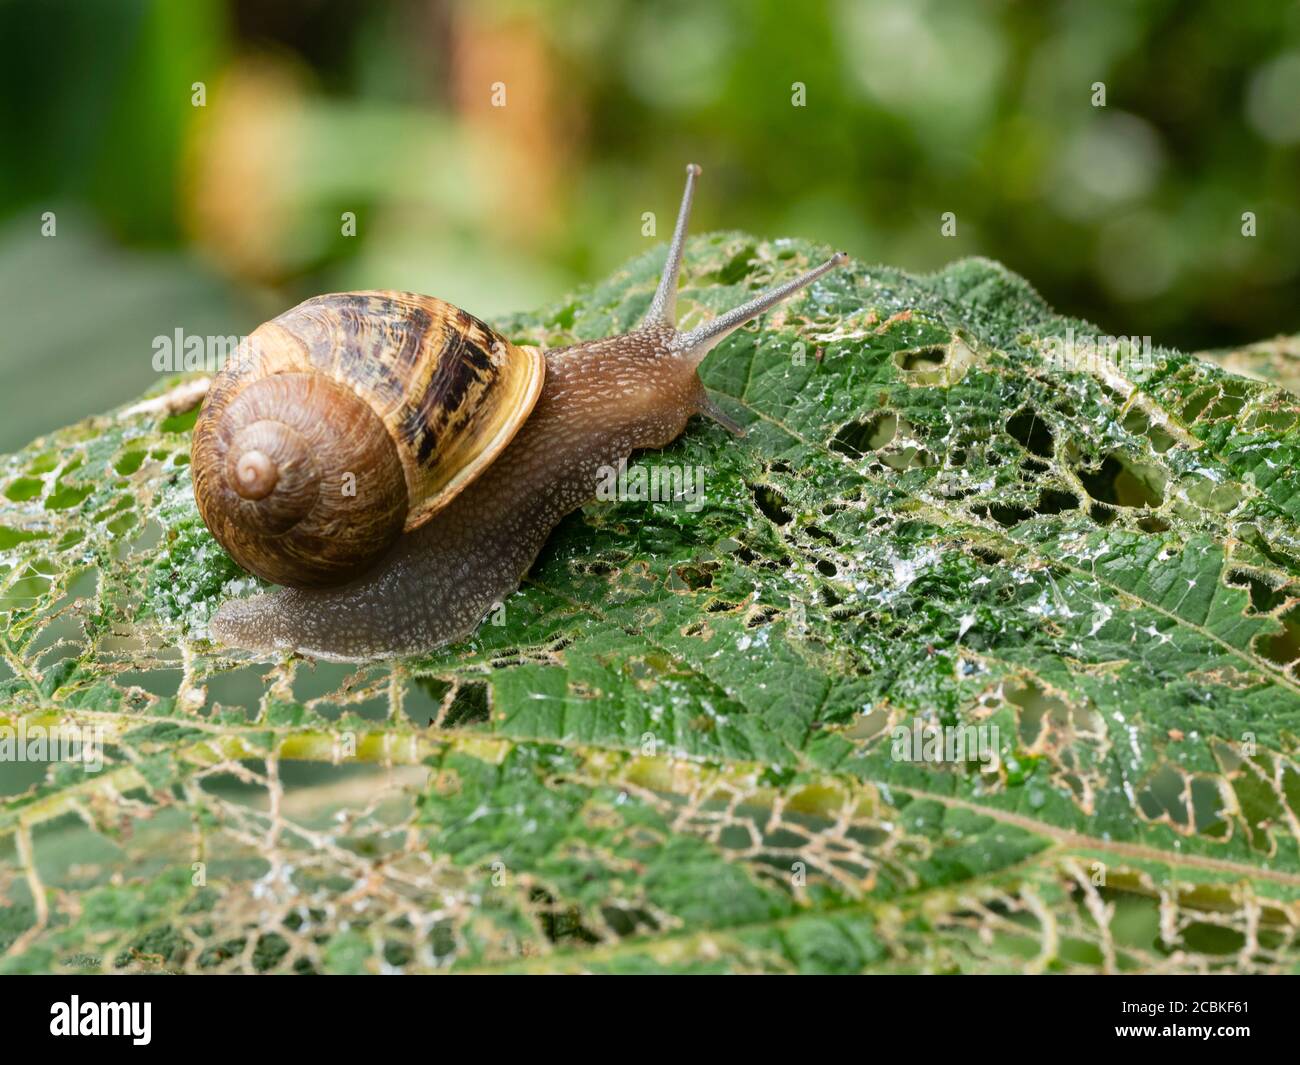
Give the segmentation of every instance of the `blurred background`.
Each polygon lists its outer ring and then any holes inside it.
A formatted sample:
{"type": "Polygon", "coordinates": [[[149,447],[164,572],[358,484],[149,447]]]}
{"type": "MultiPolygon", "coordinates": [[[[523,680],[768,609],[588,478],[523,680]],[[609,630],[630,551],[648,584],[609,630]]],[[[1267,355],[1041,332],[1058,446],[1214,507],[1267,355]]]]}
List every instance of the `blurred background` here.
{"type": "Polygon", "coordinates": [[[1191,349],[1240,344],[1300,328],[1300,5],[1292,0],[1069,2],[686,0],[392,0],[0,0],[0,450],[133,397],[158,379],[151,363],[155,336],[240,334],[310,294],[356,288],[405,288],[439,295],[483,317],[539,307],[668,237],[687,160],[706,168],[694,226],[816,238],[861,258],[925,272],[966,254],[990,255],[1029,278],[1057,308],[1123,333],[1191,349]],[[1256,236],[1242,236],[1243,212],[1254,212],[1256,236]],[[658,234],[642,235],[646,211],[656,212],[658,234]],[[941,234],[943,212],[955,214],[956,235],[941,234]]]}

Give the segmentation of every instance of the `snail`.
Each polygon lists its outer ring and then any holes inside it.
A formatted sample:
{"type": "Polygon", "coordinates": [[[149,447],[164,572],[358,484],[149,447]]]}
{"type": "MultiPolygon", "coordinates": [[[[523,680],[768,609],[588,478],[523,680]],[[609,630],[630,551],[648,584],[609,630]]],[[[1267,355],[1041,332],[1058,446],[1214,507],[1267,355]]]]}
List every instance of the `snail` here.
{"type": "Polygon", "coordinates": [[[663,447],[681,435],[691,415],[704,414],[738,435],[744,431],[707,395],[696,368],[723,337],[846,261],[843,253],[686,333],[675,328],[676,289],[698,168],[691,165],[662,276],[644,319],[632,332],[545,352],[513,344],[464,311],[431,297],[400,292],[357,292],[314,297],[255,330],[214,382],[195,425],[192,448],[193,487],[200,512],[209,529],[241,566],[285,588],[221,604],[209,627],[214,639],[236,647],[350,661],[421,653],[471,634],[489,610],[516,590],[561,517],[595,499],[599,470],[617,467],[636,449],[663,447]]]}

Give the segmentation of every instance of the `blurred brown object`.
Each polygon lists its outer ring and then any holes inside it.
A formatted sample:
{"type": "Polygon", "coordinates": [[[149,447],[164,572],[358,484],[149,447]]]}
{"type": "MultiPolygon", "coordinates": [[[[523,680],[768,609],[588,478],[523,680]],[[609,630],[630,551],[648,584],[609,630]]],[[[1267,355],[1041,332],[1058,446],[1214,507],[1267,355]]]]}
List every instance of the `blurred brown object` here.
{"type": "Polygon", "coordinates": [[[498,175],[491,189],[497,207],[485,219],[499,237],[535,244],[567,215],[556,196],[563,196],[580,167],[572,161],[578,146],[579,121],[574,107],[555,91],[557,60],[548,46],[545,30],[536,13],[517,12],[506,18],[498,17],[480,5],[456,5],[452,22],[453,89],[457,113],[466,130],[467,172],[498,175]]]}
{"type": "Polygon", "coordinates": [[[285,239],[293,223],[303,151],[304,106],[301,77],[286,60],[261,56],[234,61],[213,85],[186,152],[183,222],[191,238],[228,272],[238,277],[265,282],[277,280],[295,266],[292,244],[285,239]]]}

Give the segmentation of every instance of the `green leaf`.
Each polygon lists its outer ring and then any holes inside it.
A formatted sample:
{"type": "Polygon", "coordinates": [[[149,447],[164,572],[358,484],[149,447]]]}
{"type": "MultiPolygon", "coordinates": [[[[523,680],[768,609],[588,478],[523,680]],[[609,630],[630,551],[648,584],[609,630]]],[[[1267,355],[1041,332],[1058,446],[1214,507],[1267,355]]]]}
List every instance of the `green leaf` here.
{"type": "MultiPolygon", "coordinates": [[[[219,601],[252,585],[209,536],[193,506],[187,461],[191,416],[119,412],[54,433],[4,461],[0,549],[4,724],[100,731],[102,762],[0,763],[0,944],[7,969],[661,971],[1290,971],[1300,965],[1300,677],[1300,483],[1295,476],[1300,402],[1278,372],[1250,380],[1178,351],[1080,348],[1096,328],[1054,315],[1025,282],[989,261],[966,260],[928,277],[859,265],[835,274],[712,352],[702,372],[720,405],[749,431],[740,441],[701,421],[669,448],[634,459],[643,470],[702,469],[704,497],[592,504],[563,522],[522,588],[470,641],[407,662],[356,667],[249,658],[209,643],[205,625],[219,601]]],[[[692,240],[679,308],[688,326],[823,257],[823,248],[722,233],[692,240]]],[[[552,308],[499,323],[512,339],[555,346],[627,329],[649,303],[662,250],[552,308]]]]}

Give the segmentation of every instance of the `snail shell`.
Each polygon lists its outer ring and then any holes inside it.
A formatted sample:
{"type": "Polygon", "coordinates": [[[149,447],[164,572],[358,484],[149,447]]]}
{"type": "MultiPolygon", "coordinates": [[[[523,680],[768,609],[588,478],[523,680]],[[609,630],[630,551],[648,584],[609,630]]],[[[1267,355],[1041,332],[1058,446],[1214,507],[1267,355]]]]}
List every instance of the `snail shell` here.
{"type": "Polygon", "coordinates": [[[239,565],[274,583],[301,588],[336,585],[372,565],[402,532],[420,527],[487,468],[527,419],[541,392],[546,362],[538,349],[513,345],[471,315],[443,301],[418,294],[378,291],[326,295],[312,298],[256,329],[215,381],[193,431],[192,464],[195,495],[204,522],[239,565]]]}

